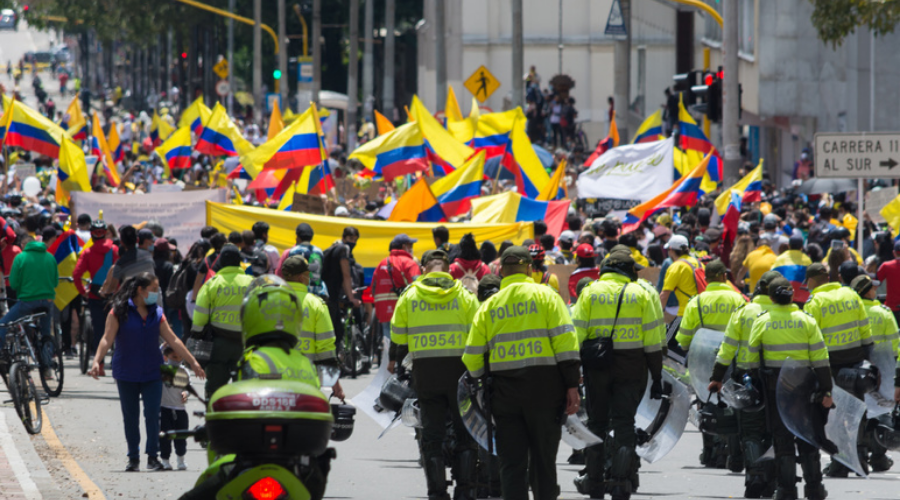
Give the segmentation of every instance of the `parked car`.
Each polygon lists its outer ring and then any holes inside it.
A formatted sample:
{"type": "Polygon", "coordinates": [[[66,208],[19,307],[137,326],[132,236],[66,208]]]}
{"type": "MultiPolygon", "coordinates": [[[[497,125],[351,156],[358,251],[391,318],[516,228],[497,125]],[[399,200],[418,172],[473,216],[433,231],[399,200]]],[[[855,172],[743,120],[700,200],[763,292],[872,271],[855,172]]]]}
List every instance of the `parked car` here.
{"type": "Polygon", "coordinates": [[[17,30],[17,23],[18,19],[15,11],[11,9],[2,9],[0,12],[0,30],[17,30]]]}

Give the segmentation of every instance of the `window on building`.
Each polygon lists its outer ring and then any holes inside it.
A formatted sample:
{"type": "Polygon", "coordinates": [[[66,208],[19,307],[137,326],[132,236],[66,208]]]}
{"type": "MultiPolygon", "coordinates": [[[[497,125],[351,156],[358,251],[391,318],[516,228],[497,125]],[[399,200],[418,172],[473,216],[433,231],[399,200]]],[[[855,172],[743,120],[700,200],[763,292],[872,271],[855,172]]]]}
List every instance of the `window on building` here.
{"type": "MultiPolygon", "coordinates": [[[[704,13],[705,23],[705,28],[704,39],[715,42],[722,42],[722,30],[718,22],[710,15],[704,13]]],[[[707,4],[716,10],[721,16],[722,12],[722,6],[720,1],[716,0],[704,0],[707,4]]]]}
{"type": "Polygon", "coordinates": [[[755,51],[755,0],[739,0],[738,5],[739,9],[738,13],[739,17],[739,52],[748,55],[754,55],[755,51]]]}

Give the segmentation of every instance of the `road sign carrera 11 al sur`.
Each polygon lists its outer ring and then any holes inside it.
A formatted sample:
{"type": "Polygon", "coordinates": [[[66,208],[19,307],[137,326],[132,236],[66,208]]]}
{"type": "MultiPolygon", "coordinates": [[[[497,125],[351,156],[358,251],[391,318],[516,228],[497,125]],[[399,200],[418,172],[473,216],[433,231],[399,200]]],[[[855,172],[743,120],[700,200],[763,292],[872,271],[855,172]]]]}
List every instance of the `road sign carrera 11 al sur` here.
{"type": "Polygon", "coordinates": [[[815,176],[826,178],[900,178],[900,141],[900,132],[861,132],[857,133],[819,133],[815,135],[815,176]]]}

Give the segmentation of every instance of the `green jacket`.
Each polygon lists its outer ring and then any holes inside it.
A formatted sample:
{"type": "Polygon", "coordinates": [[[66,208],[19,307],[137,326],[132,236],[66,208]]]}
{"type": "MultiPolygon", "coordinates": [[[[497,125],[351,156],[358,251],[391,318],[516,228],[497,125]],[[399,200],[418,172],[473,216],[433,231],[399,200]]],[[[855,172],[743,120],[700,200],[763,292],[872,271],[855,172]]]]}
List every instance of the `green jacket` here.
{"type": "Polygon", "coordinates": [[[18,300],[23,301],[52,300],[55,298],[55,290],[58,284],[59,274],[55,257],[48,252],[45,243],[33,241],[27,244],[23,252],[16,256],[13,263],[9,278],[11,288],[16,292],[18,300]]]}

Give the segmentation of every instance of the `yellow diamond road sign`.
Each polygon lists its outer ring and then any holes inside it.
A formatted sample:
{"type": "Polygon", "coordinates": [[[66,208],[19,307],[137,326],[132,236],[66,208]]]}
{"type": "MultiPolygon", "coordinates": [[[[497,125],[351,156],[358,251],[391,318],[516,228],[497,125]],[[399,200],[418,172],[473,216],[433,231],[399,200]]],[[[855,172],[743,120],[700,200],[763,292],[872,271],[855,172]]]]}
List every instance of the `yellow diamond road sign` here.
{"type": "Polygon", "coordinates": [[[229,72],[229,64],[227,60],[223,58],[213,67],[213,71],[222,79],[227,79],[229,72]]]}
{"type": "Polygon", "coordinates": [[[486,67],[482,65],[464,82],[464,86],[482,103],[486,101],[500,86],[500,82],[492,75],[486,67]]]}

